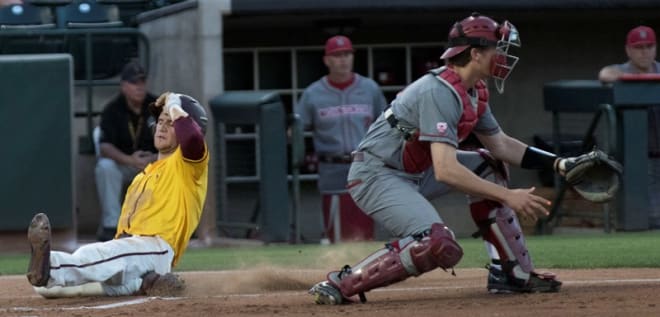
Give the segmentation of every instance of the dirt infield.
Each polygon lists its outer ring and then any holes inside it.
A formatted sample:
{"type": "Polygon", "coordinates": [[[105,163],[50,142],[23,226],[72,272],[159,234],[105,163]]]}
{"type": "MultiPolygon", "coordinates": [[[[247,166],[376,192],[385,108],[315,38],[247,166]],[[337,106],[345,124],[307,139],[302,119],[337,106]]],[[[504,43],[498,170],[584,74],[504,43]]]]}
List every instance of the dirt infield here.
{"type": "Polygon", "coordinates": [[[564,282],[561,292],[551,294],[491,295],[485,291],[486,269],[457,269],[455,277],[440,270],[368,293],[368,303],[338,306],[320,306],[312,303],[312,299],[305,290],[325,274],[320,271],[290,271],[279,269],[256,269],[247,271],[193,272],[180,273],[187,285],[185,296],[177,298],[131,297],[110,298],[102,297],[54,299],[48,300],[39,297],[28,284],[24,276],[0,276],[0,316],[368,316],[466,316],[660,316],[660,269],[562,270],[555,271],[564,282]]]}

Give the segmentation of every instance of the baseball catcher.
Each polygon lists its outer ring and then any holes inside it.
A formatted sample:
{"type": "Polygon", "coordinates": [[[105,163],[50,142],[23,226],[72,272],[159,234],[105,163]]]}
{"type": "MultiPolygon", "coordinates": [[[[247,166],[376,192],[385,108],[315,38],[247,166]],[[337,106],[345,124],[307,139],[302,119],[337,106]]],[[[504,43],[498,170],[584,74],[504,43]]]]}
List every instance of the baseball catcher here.
{"type": "Polygon", "coordinates": [[[431,70],[404,89],[372,125],[354,153],[348,177],[348,191],[361,209],[398,238],[353,266],[347,266],[328,273],[326,280],[316,284],[309,291],[317,304],[343,304],[366,299],[365,293],[439,268],[450,271],[460,262],[463,252],[452,231],[444,222],[435,206],[430,202],[454,189],[468,194],[470,214],[478,229],[475,236],[483,239],[490,261],[486,289],[492,293],[558,292],[562,284],[553,273],[539,271],[535,268],[516,214],[534,219],[548,215],[547,209],[551,202],[535,193],[535,188],[508,188],[508,166],[518,166],[525,169],[554,169],[594,200],[604,200],[598,192],[614,195],[616,180],[609,183],[613,187],[604,187],[604,180],[613,180],[599,169],[606,166],[618,167],[603,155],[590,153],[576,158],[563,158],[527,145],[503,132],[491,110],[486,80],[492,79],[498,92],[503,93],[505,81],[519,60],[510,49],[521,46],[520,36],[515,26],[508,21],[498,22],[486,16],[474,14],[453,25],[449,33],[448,45],[441,58],[445,60],[446,66],[431,70]],[[473,133],[485,148],[468,151],[459,146],[473,133]]]}
{"type": "Polygon", "coordinates": [[[603,203],[613,199],[619,187],[619,176],[622,172],[622,168],[621,164],[611,158],[606,154],[599,150],[594,150],[590,152],[576,157],[556,159],[555,164],[555,170],[564,177],[567,183],[571,185],[581,196],[587,200],[597,203],[603,203]]]}

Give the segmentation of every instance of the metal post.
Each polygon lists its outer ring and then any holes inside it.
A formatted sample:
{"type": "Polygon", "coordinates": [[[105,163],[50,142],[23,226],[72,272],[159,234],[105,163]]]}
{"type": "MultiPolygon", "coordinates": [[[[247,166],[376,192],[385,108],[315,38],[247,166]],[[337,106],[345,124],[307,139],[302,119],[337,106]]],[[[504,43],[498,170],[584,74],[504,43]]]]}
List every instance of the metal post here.
{"type": "Polygon", "coordinates": [[[336,193],[331,194],[330,211],[330,221],[332,221],[334,228],[333,227],[334,235],[334,243],[341,243],[341,216],[340,209],[341,211],[340,202],[340,196],[336,193]]]}
{"type": "Polygon", "coordinates": [[[85,53],[86,79],[86,83],[87,119],[87,134],[89,137],[88,141],[92,149],[94,148],[93,138],[91,137],[93,132],[94,127],[93,118],[93,81],[92,56],[93,52],[92,43],[92,37],[91,33],[85,33],[85,53]]]}
{"type": "Polygon", "coordinates": [[[218,123],[216,127],[217,129],[216,145],[217,165],[217,171],[218,175],[217,182],[218,197],[217,202],[218,216],[217,223],[228,221],[227,210],[227,163],[225,131],[226,128],[224,123],[218,123]]]}

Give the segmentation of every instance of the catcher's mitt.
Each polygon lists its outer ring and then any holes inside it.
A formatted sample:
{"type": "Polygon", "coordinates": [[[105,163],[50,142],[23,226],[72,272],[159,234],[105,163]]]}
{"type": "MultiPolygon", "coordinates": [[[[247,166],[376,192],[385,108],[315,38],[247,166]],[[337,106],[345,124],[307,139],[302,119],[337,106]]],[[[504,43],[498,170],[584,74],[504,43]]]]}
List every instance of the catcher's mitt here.
{"type": "Polygon", "coordinates": [[[571,157],[560,160],[558,168],[560,174],[564,176],[566,181],[584,198],[592,202],[601,203],[611,200],[615,195],[619,187],[619,177],[622,172],[622,168],[621,164],[611,158],[606,154],[599,150],[595,150],[588,153],[575,157],[571,157]]]}

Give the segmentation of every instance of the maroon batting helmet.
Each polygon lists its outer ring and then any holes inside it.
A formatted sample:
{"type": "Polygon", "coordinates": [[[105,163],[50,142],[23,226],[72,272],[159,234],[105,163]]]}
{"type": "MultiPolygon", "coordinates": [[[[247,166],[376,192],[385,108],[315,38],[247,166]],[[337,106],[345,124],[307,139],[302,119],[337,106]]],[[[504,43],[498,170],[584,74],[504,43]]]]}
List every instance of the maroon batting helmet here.
{"type": "Polygon", "coordinates": [[[512,45],[519,47],[521,44],[519,34],[516,28],[510,22],[506,21],[500,24],[488,17],[474,12],[472,15],[454,24],[451,29],[448,37],[447,48],[442,55],[440,59],[448,59],[455,56],[464,51],[471,46],[492,47],[497,47],[497,54],[494,55],[491,70],[491,76],[494,78],[497,90],[501,93],[504,87],[504,82],[518,61],[518,57],[509,54],[509,47],[512,45]]]}

